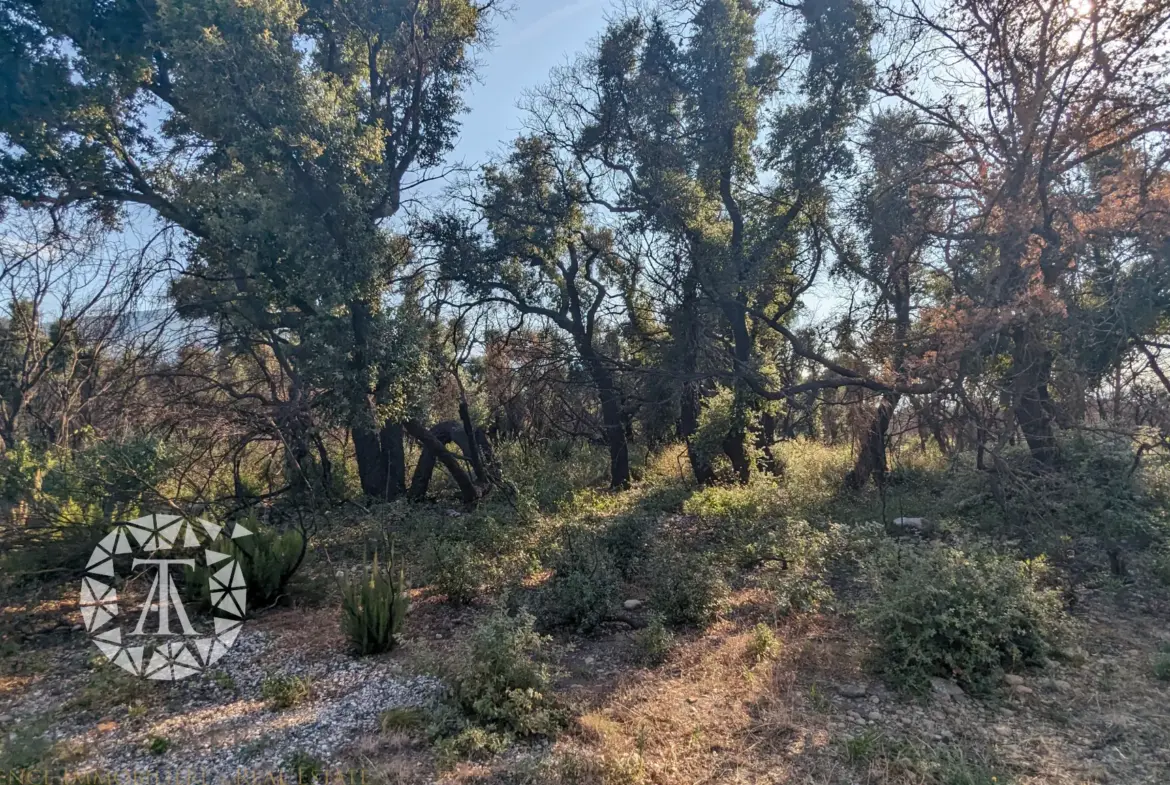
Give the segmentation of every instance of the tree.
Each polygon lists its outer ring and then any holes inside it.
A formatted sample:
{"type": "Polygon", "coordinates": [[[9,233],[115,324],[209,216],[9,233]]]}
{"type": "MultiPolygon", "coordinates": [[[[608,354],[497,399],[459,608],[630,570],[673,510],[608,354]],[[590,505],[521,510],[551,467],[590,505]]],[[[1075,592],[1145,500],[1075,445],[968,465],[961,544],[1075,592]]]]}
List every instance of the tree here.
{"type": "Polygon", "coordinates": [[[458,130],[461,89],[472,73],[468,50],[481,39],[489,8],[461,0],[340,0],[255,4],[116,0],[96,5],[83,0],[15,0],[0,9],[0,128],[6,143],[0,154],[0,195],[49,211],[80,202],[112,222],[120,211],[135,204],[184,229],[190,238],[188,267],[172,293],[187,314],[209,316],[238,347],[262,343],[283,367],[287,388],[276,392],[289,444],[304,444],[309,415],[323,414],[351,429],[363,488],[370,495],[393,497],[405,487],[400,423],[417,412],[425,352],[418,350],[425,326],[404,319],[386,298],[410,260],[410,246],[390,228],[408,193],[450,150],[458,130]],[[310,387],[330,392],[312,397],[310,387]]]}
{"type": "MultiPolygon", "coordinates": [[[[673,13],[667,8],[617,21],[578,68],[563,73],[545,92],[535,111],[542,131],[579,162],[589,200],[673,238],[691,268],[691,283],[722,315],[734,401],[723,448],[741,482],[752,473],[745,442],[749,420],[767,375],[754,348],[758,326],[780,325],[797,309],[800,295],[811,283],[794,272],[800,257],[800,236],[824,205],[826,179],[849,166],[843,133],[864,100],[872,66],[867,49],[873,26],[865,7],[848,0],[805,2],[792,11],[805,23],[794,40],[790,63],[760,45],[763,6],[745,0],[704,0],[673,13]],[[787,76],[796,68],[803,69],[801,81],[787,76]]],[[[693,386],[683,395],[683,423],[696,422],[700,395],[693,386]]],[[[694,356],[682,356],[683,378],[699,366],[694,356]]],[[[710,476],[705,467],[696,465],[696,477],[710,476]]]]}
{"type": "Polygon", "coordinates": [[[468,197],[478,212],[475,223],[456,215],[442,216],[428,227],[439,246],[442,276],[463,285],[478,302],[501,304],[521,315],[549,321],[569,337],[599,399],[605,440],[610,454],[610,480],[612,488],[626,488],[631,480],[623,404],[613,361],[602,349],[605,307],[612,294],[606,282],[613,261],[611,236],[589,224],[583,211],[581,186],[572,173],[559,167],[549,143],[538,137],[521,138],[502,166],[485,166],[479,183],[482,193],[468,197]]]}
{"type": "Polygon", "coordinates": [[[949,283],[936,310],[923,315],[943,337],[945,359],[966,364],[1003,357],[1007,368],[1002,382],[1014,420],[1039,464],[1052,466],[1057,454],[1055,431],[1059,407],[1051,386],[1062,334],[1081,279],[1080,269],[1099,250],[1103,227],[1138,236],[1158,189],[1150,187],[1164,170],[1166,134],[1170,129],[1170,79],[1163,63],[1170,30],[1170,8],[1159,0],[1135,4],[1112,0],[1079,5],[1060,0],[1025,3],[1003,0],[963,0],[937,11],[913,1],[887,10],[892,27],[905,26],[903,44],[878,87],[882,93],[921,113],[924,121],[953,137],[948,176],[949,221],[936,235],[947,244],[940,265],[949,283]],[[1127,155],[1134,166],[1104,179],[1093,173],[1111,160],[1122,164],[1127,155]]]}

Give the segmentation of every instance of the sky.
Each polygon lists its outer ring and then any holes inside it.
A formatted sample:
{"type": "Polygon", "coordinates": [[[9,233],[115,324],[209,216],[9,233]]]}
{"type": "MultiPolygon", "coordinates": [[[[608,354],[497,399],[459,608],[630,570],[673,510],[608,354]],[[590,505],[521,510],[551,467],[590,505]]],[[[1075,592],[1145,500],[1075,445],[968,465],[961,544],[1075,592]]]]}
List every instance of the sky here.
{"type": "Polygon", "coordinates": [[[518,106],[526,92],[546,82],[552,69],[567,63],[604,30],[607,12],[614,7],[613,0],[510,0],[511,9],[507,16],[496,19],[494,40],[491,48],[479,52],[479,80],[471,88],[466,98],[470,111],[465,117],[461,137],[450,159],[468,164],[480,163],[501,149],[522,131],[522,112],[518,106]]]}

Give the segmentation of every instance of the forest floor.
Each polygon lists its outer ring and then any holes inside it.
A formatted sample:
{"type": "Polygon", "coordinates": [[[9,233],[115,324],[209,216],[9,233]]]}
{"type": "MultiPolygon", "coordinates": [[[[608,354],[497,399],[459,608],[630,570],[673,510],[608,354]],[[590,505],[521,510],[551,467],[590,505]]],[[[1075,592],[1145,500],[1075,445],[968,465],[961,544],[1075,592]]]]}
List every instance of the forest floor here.
{"type": "MultiPolygon", "coordinates": [[[[82,629],[75,587],[44,585],[9,596],[0,607],[0,722],[5,766],[44,765],[79,774],[101,772],[195,782],[230,781],[303,766],[372,783],[598,783],[602,785],[733,783],[1017,785],[1145,784],[1170,783],[1170,681],[1159,679],[1154,663],[1170,651],[1170,596],[1154,582],[1089,577],[1070,590],[1072,631],[1058,656],[1033,669],[1013,674],[988,695],[970,696],[949,680],[935,679],[931,695],[912,697],[890,691],[865,666],[868,641],[850,612],[851,579],[840,579],[834,608],[777,618],[763,590],[748,577],[734,584],[730,602],[716,623],[703,630],[680,631],[666,662],[654,668],[639,666],[633,629],[652,611],[643,586],[625,583],[628,617],[585,637],[555,630],[552,647],[557,696],[570,708],[569,726],[557,739],[518,743],[491,759],[440,765],[428,743],[407,733],[380,731],[379,716],[385,709],[428,704],[441,689],[430,666],[454,653],[491,606],[490,596],[456,608],[423,587],[415,590],[403,645],[386,655],[354,658],[340,629],[332,574],[358,558],[373,531],[386,528],[397,538],[403,518],[396,513],[383,520],[372,510],[360,526],[346,525],[319,537],[318,552],[283,605],[256,614],[216,669],[178,682],[148,682],[131,676],[104,662],[82,629]],[[753,631],[761,621],[772,626],[781,645],[775,657],[759,660],[748,654],[753,631]],[[305,688],[294,706],[274,709],[269,691],[274,682],[305,688]]],[[[672,494],[647,507],[647,492],[633,491],[626,503],[590,513],[595,519],[639,513],[676,526],[689,520],[672,494]]],[[[433,504],[435,520],[462,515],[433,504]]]]}

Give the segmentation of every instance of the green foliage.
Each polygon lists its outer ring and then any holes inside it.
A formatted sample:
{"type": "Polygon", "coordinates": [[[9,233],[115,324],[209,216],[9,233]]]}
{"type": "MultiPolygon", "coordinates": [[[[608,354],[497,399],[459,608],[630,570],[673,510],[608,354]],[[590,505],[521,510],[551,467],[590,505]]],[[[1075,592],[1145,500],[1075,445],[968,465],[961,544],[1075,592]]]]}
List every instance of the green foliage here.
{"type": "Polygon", "coordinates": [[[271,675],[264,678],[261,683],[261,695],[268,703],[272,709],[281,710],[293,707],[302,703],[310,698],[312,694],[312,687],[310,679],[306,676],[286,675],[271,675]]]}
{"type": "Polygon", "coordinates": [[[668,629],[659,615],[655,615],[646,627],[635,632],[633,637],[635,658],[638,663],[648,667],[656,667],[666,661],[675,644],[674,634],[668,629]]]}
{"type": "Polygon", "coordinates": [[[296,785],[303,785],[320,781],[324,782],[328,780],[326,765],[321,759],[311,754],[298,750],[289,756],[285,764],[286,768],[294,773],[296,785]]]}
{"type": "MultiPolygon", "coordinates": [[[[712,466],[718,476],[730,480],[732,476],[731,465],[724,453],[724,442],[737,417],[744,417],[738,411],[734,390],[724,386],[719,386],[715,394],[705,398],[698,429],[690,441],[699,456],[712,466]]],[[[748,459],[754,463],[757,456],[753,443],[749,439],[744,446],[748,459]]]]}
{"type": "Polygon", "coordinates": [[[1155,657],[1153,665],[1153,671],[1155,678],[1161,681],[1170,681],[1170,652],[1162,652],[1155,657]]]}
{"type": "Polygon", "coordinates": [[[661,548],[653,556],[648,566],[651,606],[668,625],[691,625],[703,627],[714,621],[725,605],[728,591],[719,568],[703,555],[689,552],[675,552],[661,548]]]}
{"type": "Polygon", "coordinates": [[[866,565],[873,595],[859,613],[863,625],[875,638],[874,665],[894,686],[914,691],[926,691],[931,676],[953,678],[969,690],[988,691],[1000,680],[1003,670],[1041,661],[1062,629],[1063,612],[1057,591],[1043,587],[1048,568],[1043,559],[1021,562],[977,546],[964,550],[936,544],[913,546],[889,546],[879,551],[866,565]]]}
{"type": "Polygon", "coordinates": [[[1152,563],[1152,574],[1163,584],[1170,587],[1170,548],[1164,547],[1157,551],[1154,555],[1152,563]]]}
{"type": "Polygon", "coordinates": [[[552,563],[553,574],[542,589],[540,595],[541,617],[550,623],[573,625],[579,633],[591,633],[605,620],[619,600],[619,576],[611,555],[596,538],[583,533],[575,533],[568,536],[564,545],[552,563]]]}
{"type": "Polygon", "coordinates": [[[404,570],[400,567],[396,576],[393,572],[393,550],[389,565],[382,567],[376,553],[360,579],[343,579],[341,584],[342,604],[342,628],[355,650],[362,656],[385,652],[394,647],[403,627],[410,601],[408,596],[404,570]]]}
{"type": "Polygon", "coordinates": [[[490,569],[490,561],[480,554],[471,542],[447,538],[435,538],[429,542],[424,555],[424,562],[433,592],[445,597],[448,602],[457,605],[466,605],[474,600],[490,569]]]}
{"type": "Polygon", "coordinates": [[[169,750],[171,743],[168,738],[159,736],[152,736],[148,739],[147,748],[150,753],[155,756],[160,756],[164,754],[169,750]]]}
{"type": "Polygon", "coordinates": [[[781,653],[782,644],[768,625],[760,622],[753,629],[748,642],[747,650],[749,658],[756,663],[774,659],[781,653]]]}
{"type": "MultiPolygon", "coordinates": [[[[282,532],[263,524],[253,516],[241,521],[253,535],[237,540],[222,536],[215,544],[216,549],[233,557],[240,566],[246,583],[248,611],[271,606],[284,594],[289,583],[301,566],[307,553],[307,543],[301,530],[292,529],[282,532]]],[[[220,565],[198,565],[187,573],[189,586],[205,607],[211,607],[210,576],[222,568],[220,565]]]]}
{"type": "Polygon", "coordinates": [[[461,652],[449,677],[453,702],[473,721],[488,731],[523,737],[553,735],[563,724],[563,715],[551,692],[551,675],[545,657],[550,640],[534,631],[534,618],[524,611],[513,617],[497,611],[473,631],[467,645],[461,652]]]}
{"type": "Polygon", "coordinates": [[[382,733],[392,733],[397,732],[408,733],[420,730],[426,726],[428,718],[427,712],[422,708],[415,706],[403,706],[385,710],[379,716],[379,726],[382,733]]]}

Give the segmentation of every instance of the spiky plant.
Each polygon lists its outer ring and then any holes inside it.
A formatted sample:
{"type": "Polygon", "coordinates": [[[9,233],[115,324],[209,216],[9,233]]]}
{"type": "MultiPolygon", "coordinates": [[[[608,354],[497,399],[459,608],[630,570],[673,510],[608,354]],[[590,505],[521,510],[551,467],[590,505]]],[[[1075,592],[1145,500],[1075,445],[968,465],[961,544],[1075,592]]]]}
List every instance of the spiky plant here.
{"type": "Polygon", "coordinates": [[[392,550],[388,566],[380,565],[377,552],[359,579],[343,579],[341,586],[342,596],[342,626],[357,652],[362,656],[386,652],[393,648],[402,629],[409,604],[404,570],[400,567],[396,576],[393,569],[394,558],[392,550]]]}

